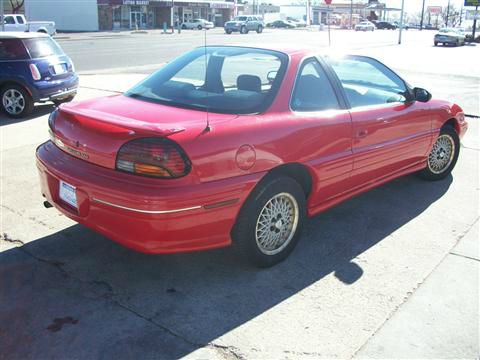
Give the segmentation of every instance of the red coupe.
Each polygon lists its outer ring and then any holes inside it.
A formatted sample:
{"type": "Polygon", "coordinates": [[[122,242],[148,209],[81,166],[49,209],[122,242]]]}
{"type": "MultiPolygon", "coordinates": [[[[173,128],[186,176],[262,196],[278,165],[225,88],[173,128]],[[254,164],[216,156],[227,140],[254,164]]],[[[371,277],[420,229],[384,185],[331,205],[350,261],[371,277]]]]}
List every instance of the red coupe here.
{"type": "Polygon", "coordinates": [[[262,48],[221,46],[194,49],[171,62],[124,94],[59,106],[49,118],[51,140],[37,148],[37,163],[46,207],[53,205],[66,216],[130,248],[147,253],[168,253],[216,248],[234,244],[256,265],[270,266],[286,258],[296,245],[306,219],[346,199],[400,176],[416,172],[426,180],[439,180],[450,174],[458,158],[461,138],[468,127],[461,108],[447,101],[432,100],[429,91],[411,87],[395,73],[377,60],[361,56],[321,56],[316,50],[297,48],[262,48]]]}

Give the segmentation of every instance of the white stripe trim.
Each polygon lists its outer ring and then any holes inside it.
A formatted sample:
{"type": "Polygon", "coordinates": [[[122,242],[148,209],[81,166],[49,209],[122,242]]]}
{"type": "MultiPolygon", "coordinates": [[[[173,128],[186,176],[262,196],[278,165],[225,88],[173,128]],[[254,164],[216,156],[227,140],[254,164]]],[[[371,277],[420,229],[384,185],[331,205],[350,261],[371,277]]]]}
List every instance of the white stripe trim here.
{"type": "Polygon", "coordinates": [[[102,200],[93,197],[93,201],[103,204],[122,209],[135,212],[149,214],[166,214],[175,213],[192,210],[200,209],[203,206],[195,206],[187,208],[176,209],[172,210],[145,210],[127,207],[121,205],[115,204],[102,200]]]}

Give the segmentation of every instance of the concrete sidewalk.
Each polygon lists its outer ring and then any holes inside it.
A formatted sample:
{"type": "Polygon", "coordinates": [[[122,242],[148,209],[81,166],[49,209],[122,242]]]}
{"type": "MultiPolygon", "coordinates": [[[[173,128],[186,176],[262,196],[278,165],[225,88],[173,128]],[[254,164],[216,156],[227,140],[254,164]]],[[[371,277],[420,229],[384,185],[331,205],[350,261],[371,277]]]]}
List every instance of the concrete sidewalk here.
{"type": "Polygon", "coordinates": [[[390,358],[435,359],[453,358],[460,359],[477,359],[480,353],[479,340],[479,278],[480,266],[479,241],[479,225],[478,220],[475,224],[436,268],[414,294],[403,304],[399,308],[356,354],[355,358],[382,359],[390,358]]]}

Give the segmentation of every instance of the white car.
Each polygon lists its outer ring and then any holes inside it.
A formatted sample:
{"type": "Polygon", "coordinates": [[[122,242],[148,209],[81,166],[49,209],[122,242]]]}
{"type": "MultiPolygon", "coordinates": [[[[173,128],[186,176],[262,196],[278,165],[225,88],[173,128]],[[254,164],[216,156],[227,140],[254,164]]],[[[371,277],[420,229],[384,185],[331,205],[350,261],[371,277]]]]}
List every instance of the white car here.
{"type": "MultiPolygon", "coordinates": [[[[38,32],[47,34],[51,36],[56,34],[56,29],[55,22],[51,21],[33,21],[27,22],[25,16],[20,14],[4,14],[4,27],[5,31],[26,32],[38,32]]],[[[1,29],[1,23],[0,26],[1,29]]]]}
{"type": "Polygon", "coordinates": [[[210,29],[214,28],[214,24],[211,22],[204,19],[194,19],[190,21],[182,23],[182,29],[200,29],[198,30],[206,29],[210,29]]]}
{"type": "Polygon", "coordinates": [[[368,21],[363,21],[354,26],[355,31],[373,31],[375,30],[375,26],[372,22],[368,21]]]}
{"type": "Polygon", "coordinates": [[[434,36],[434,45],[436,46],[441,43],[441,44],[446,45],[461,46],[465,45],[466,38],[465,33],[463,29],[455,28],[441,28],[434,36]]]}

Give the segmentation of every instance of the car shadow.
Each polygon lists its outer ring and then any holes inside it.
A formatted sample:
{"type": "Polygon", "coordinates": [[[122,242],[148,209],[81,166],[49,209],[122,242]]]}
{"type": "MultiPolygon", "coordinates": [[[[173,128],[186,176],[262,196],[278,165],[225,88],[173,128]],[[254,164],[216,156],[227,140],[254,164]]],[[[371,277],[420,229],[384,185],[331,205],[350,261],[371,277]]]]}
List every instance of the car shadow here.
{"type": "Polygon", "coordinates": [[[75,225],[17,248],[0,253],[0,279],[9,279],[0,283],[0,319],[2,324],[8,324],[9,338],[3,337],[0,329],[0,348],[12,357],[48,357],[60,354],[75,354],[75,358],[120,358],[143,357],[154,352],[157,358],[179,358],[259,316],[330,274],[348,286],[363,277],[360,255],[421,214],[447,191],[452,181],[452,176],[437,182],[425,182],[408,175],[341,204],[313,218],[308,222],[299,245],[287,260],[270,269],[256,269],[246,264],[229,248],[197,253],[165,255],[144,255],[124,248],[80,225],[75,225]],[[155,330],[163,333],[149,337],[155,330]],[[185,342],[185,346],[173,346],[179,342],[185,342]],[[84,346],[91,339],[92,345],[84,346]],[[55,338],[51,329],[55,329],[55,338]]]}
{"type": "Polygon", "coordinates": [[[48,114],[52,112],[55,108],[55,105],[53,103],[45,104],[36,105],[32,112],[29,116],[17,119],[11,118],[4,113],[0,111],[0,126],[10,125],[11,124],[18,123],[31,120],[48,114]]]}

